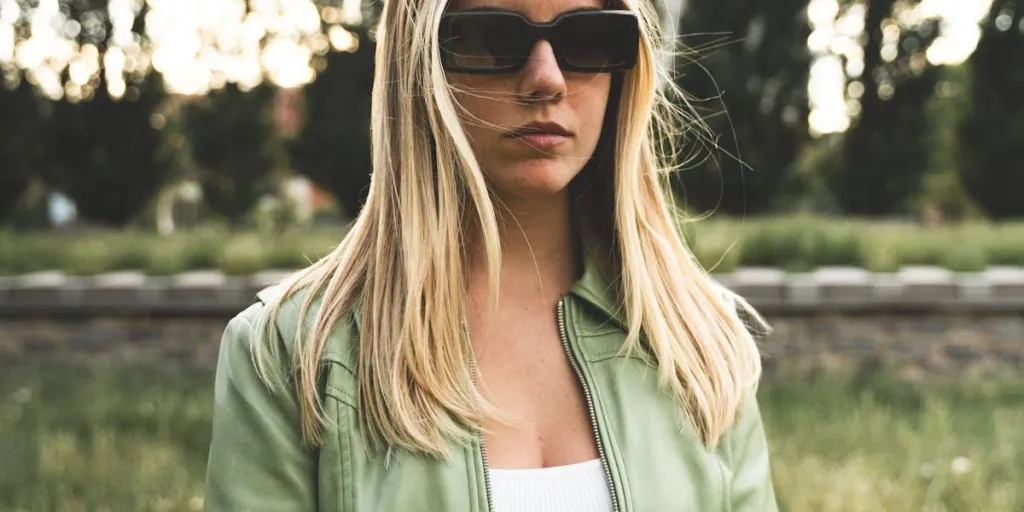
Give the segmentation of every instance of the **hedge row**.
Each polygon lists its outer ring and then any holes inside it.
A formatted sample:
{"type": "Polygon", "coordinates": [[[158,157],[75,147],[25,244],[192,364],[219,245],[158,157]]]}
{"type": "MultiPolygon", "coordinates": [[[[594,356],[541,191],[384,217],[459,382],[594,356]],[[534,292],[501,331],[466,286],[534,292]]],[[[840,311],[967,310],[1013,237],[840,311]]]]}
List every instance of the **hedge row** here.
{"type": "MultiPolygon", "coordinates": [[[[937,265],[956,271],[978,271],[990,266],[1024,266],[1024,223],[1000,224],[967,224],[928,229],[912,224],[882,224],[848,220],[826,220],[810,218],[775,218],[739,220],[701,220],[686,225],[685,234],[701,264],[715,272],[728,272],[739,266],[770,266],[792,271],[807,271],[821,266],[848,265],[881,272],[893,271],[905,265],[937,265]]],[[[301,267],[329,252],[343,235],[343,229],[276,235],[249,232],[234,233],[224,229],[206,229],[164,237],[145,232],[121,232],[84,234],[0,232],[0,276],[47,270],[61,270],[74,275],[87,275],[120,270],[139,270],[152,275],[167,275],[189,270],[217,268],[231,275],[247,274],[263,270],[301,267]]]]}
{"type": "Polygon", "coordinates": [[[336,233],[324,232],[283,235],[274,235],[251,232],[234,233],[221,229],[205,229],[165,236],[147,232],[121,232],[84,234],[20,233],[0,233],[0,276],[47,270],[61,270],[72,275],[92,275],[111,271],[138,270],[151,275],[170,275],[190,270],[219,269],[231,275],[249,274],[267,269],[301,268],[330,251],[344,233],[340,230],[336,233]]]}
{"type": "Polygon", "coordinates": [[[698,258],[707,268],[727,272],[739,266],[761,266],[776,267],[791,271],[806,271],[823,266],[854,266],[877,272],[891,272],[908,265],[934,265],[962,272],[978,271],[990,266],[1024,266],[1024,222],[998,224],[968,223],[928,229],[913,223],[881,223],[856,220],[834,220],[810,218],[785,218],[738,221],[703,221],[692,224],[688,229],[691,245],[698,258]]]}

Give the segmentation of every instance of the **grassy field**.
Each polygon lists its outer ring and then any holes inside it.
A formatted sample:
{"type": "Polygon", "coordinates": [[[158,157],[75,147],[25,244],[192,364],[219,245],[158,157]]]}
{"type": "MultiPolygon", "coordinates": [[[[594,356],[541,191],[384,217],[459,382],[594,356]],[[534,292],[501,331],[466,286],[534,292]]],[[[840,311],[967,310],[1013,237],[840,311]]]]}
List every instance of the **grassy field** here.
{"type": "MultiPolygon", "coordinates": [[[[927,230],[914,223],[886,223],[805,217],[768,217],[743,220],[714,218],[685,224],[685,232],[690,246],[704,267],[716,272],[730,272],[738,266],[774,266],[794,271],[804,271],[827,265],[857,266],[874,271],[891,272],[905,265],[938,265],[957,271],[978,271],[992,265],[1024,265],[1024,222],[995,224],[985,223],[964,223],[927,230]]],[[[150,232],[130,231],[74,233],[20,233],[0,230],[0,276],[46,270],[62,270],[75,276],[122,270],[138,270],[155,275],[167,275],[188,270],[218,268],[229,274],[248,274],[259,270],[302,267],[331,251],[344,234],[344,226],[283,234],[231,231],[223,227],[210,226],[165,237],[150,232]]]]}
{"type": "MultiPolygon", "coordinates": [[[[773,452],[774,477],[782,510],[804,512],[859,511],[961,511],[1016,512],[1024,510],[1024,382],[931,383],[927,387],[881,378],[772,378],[766,381],[760,396],[773,452]]],[[[201,510],[211,402],[210,373],[133,368],[93,369],[23,365],[3,368],[0,383],[0,511],[154,511],[201,510]]]]}

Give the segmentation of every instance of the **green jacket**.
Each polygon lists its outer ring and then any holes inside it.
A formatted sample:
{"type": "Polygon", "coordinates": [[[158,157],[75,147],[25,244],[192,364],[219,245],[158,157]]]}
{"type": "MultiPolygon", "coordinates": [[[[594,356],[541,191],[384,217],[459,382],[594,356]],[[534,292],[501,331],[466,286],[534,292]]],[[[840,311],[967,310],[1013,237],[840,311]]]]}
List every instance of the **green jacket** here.
{"type": "MultiPolygon", "coordinates": [[[[366,450],[357,417],[355,348],[358,328],[354,311],[348,317],[353,320],[336,328],[325,353],[325,412],[337,427],[325,431],[324,443],[313,451],[300,444],[298,409],[294,394],[270,393],[259,380],[249,357],[250,327],[265,304],[283,291],[275,286],[258,293],[259,300],[228,323],[223,336],[216,375],[212,434],[205,494],[205,511],[299,511],[388,512],[392,511],[485,512],[491,509],[485,450],[479,441],[468,446],[454,445],[448,463],[396,449],[386,467],[383,454],[366,450]]],[[[770,472],[769,454],[756,399],[749,400],[736,423],[715,450],[706,449],[683,419],[673,398],[657,386],[656,373],[641,360],[617,355],[625,338],[620,317],[595,270],[590,266],[561,303],[558,314],[564,343],[587,395],[595,431],[617,511],[702,511],[761,512],[777,510],[770,472]]],[[[276,333],[283,355],[289,350],[289,333],[294,333],[301,296],[297,295],[284,302],[276,333]]]]}

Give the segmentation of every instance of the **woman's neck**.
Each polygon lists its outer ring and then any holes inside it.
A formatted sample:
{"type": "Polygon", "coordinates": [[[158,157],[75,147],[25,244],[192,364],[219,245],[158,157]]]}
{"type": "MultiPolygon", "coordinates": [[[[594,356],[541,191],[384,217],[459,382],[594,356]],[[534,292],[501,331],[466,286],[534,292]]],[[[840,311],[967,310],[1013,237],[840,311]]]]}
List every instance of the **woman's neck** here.
{"type": "MultiPolygon", "coordinates": [[[[576,281],[578,270],[575,239],[573,231],[568,194],[564,192],[558,196],[524,200],[505,200],[498,207],[502,259],[499,306],[555,302],[576,281]]],[[[474,242],[480,238],[470,235],[467,239],[468,245],[467,291],[471,302],[482,304],[487,292],[486,287],[487,269],[482,245],[474,242]]]]}

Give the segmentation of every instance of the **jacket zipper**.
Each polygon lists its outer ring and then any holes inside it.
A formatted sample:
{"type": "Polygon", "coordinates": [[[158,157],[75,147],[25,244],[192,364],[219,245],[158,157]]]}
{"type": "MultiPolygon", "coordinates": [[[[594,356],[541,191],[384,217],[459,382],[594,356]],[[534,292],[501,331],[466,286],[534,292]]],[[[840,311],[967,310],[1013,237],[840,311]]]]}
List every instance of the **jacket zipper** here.
{"type": "Polygon", "coordinates": [[[571,365],[581,384],[588,409],[598,451],[609,487],[613,511],[618,512],[620,509],[609,464],[604,449],[600,431],[597,424],[596,412],[589,385],[583,374],[577,359],[570,347],[568,340],[564,316],[564,298],[558,301],[558,318],[559,330],[563,346],[570,361],[571,365]]]}
{"type": "MultiPolygon", "coordinates": [[[[484,481],[487,510],[489,512],[494,510],[492,494],[492,487],[489,472],[489,468],[488,459],[484,437],[481,432],[478,436],[483,467],[483,477],[484,481]]],[[[477,371],[475,354],[471,361],[471,378],[475,383],[477,376],[477,371]]],[[[469,335],[468,326],[466,329],[467,338],[469,335]]]]}
{"type": "Polygon", "coordinates": [[[488,512],[493,511],[494,509],[492,494],[492,489],[489,472],[489,468],[486,448],[482,434],[480,437],[480,447],[484,471],[484,479],[487,508],[488,512]]]}

